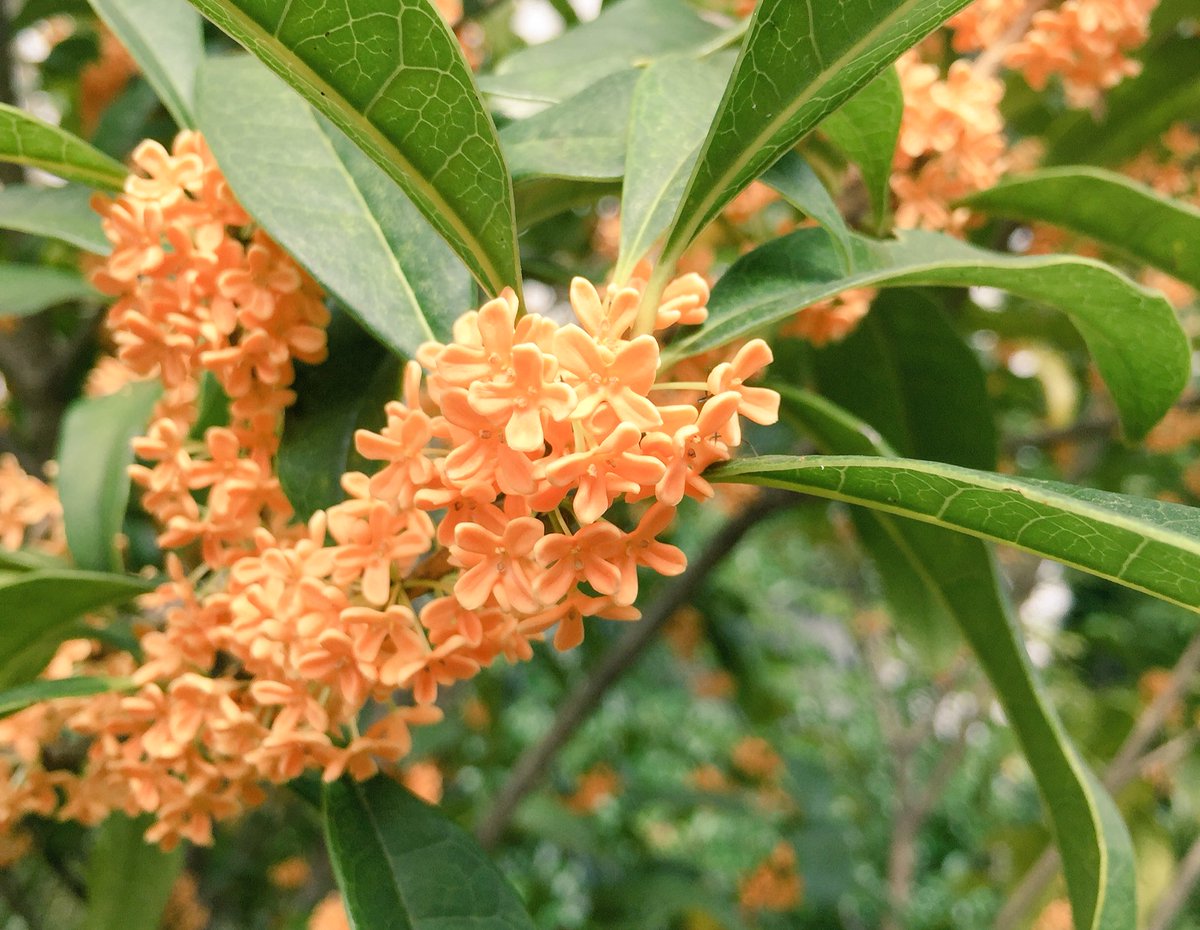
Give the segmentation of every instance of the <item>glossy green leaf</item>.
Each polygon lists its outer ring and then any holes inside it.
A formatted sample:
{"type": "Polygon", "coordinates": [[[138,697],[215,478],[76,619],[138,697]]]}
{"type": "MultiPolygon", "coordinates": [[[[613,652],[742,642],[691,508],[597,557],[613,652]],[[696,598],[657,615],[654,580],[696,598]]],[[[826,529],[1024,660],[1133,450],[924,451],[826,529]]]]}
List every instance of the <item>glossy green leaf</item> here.
{"type": "Polygon", "coordinates": [[[0,103],[0,162],[8,162],[41,169],[65,179],[104,189],[121,190],[128,172],[121,164],[72,134],[39,119],[15,107],[0,103]]]}
{"type": "Polygon", "coordinates": [[[112,247],[102,231],[99,215],[90,207],[91,189],[73,184],[58,188],[40,187],[29,185],[11,185],[0,190],[0,228],[57,239],[99,255],[107,255],[112,247]]]}
{"type": "Polygon", "coordinates": [[[895,68],[888,68],[820,124],[820,130],[852,161],[858,165],[872,205],[871,227],[880,231],[885,224],[890,205],[890,181],[904,104],[899,78],[895,68]]]}
{"type": "Polygon", "coordinates": [[[87,875],[88,907],[82,930],[158,930],[173,885],[184,865],[184,849],[181,845],[168,854],[145,842],[143,835],[151,822],[149,816],[133,819],[115,812],[97,830],[89,858],[87,875]]]}
{"type": "Polygon", "coordinates": [[[26,265],[0,262],[0,318],[30,315],[67,302],[90,298],[98,298],[98,294],[80,273],[70,270],[41,265],[26,265]]]}
{"type": "Polygon", "coordinates": [[[479,930],[532,930],[533,925],[517,895],[471,836],[398,784],[382,775],[361,784],[347,778],[325,786],[324,799],[327,846],[352,925],[357,930],[435,930],[453,927],[470,927],[479,930]]]}
{"type": "Polygon", "coordinates": [[[175,122],[182,128],[195,128],[194,107],[196,74],[204,55],[201,18],[186,0],[89,0],[94,10],[127,49],[175,122]]]}
{"type": "Polygon", "coordinates": [[[109,396],[80,399],[71,406],[63,420],[58,453],[59,470],[58,485],[68,543],[75,565],[85,569],[119,571],[123,568],[116,536],[121,532],[130,491],[128,468],[134,458],[132,440],[143,433],[162,390],[158,381],[132,383],[109,396]]]}
{"type": "Polygon", "coordinates": [[[713,348],[785,318],[818,301],[850,288],[907,285],[997,287],[1024,298],[1055,306],[1067,313],[1087,344],[1116,402],[1127,435],[1140,438],[1168,411],[1185,386],[1190,372],[1190,349],[1172,308],[1160,295],[1138,285],[1101,262],[1072,256],[1012,256],[979,249],[940,234],[910,231],[889,242],[853,236],[853,274],[844,276],[833,242],[823,229],[804,229],[763,246],[740,259],[717,284],[709,304],[709,322],[664,353],[671,360],[713,348]]]}
{"type": "Polygon", "coordinates": [[[326,3],[322,0],[191,0],[192,4],[293,86],[395,180],[490,293],[520,283],[511,183],[492,121],[484,108],[457,41],[430,0],[369,0],[351,5],[326,3]]]}
{"type": "Polygon", "coordinates": [[[14,550],[0,547],[0,571],[11,572],[18,572],[50,569],[65,568],[65,563],[61,560],[43,553],[32,550],[14,550]]]}
{"type": "Polygon", "coordinates": [[[963,203],[977,210],[1016,219],[1049,223],[1088,237],[1200,288],[1200,210],[1188,203],[1163,197],[1153,190],[1114,172],[1082,166],[1049,169],[1006,179],[994,187],[967,198],[963,203]]]}
{"type": "Polygon", "coordinates": [[[862,505],[1014,546],[1200,612],[1200,509],[1088,489],[1060,483],[1013,477],[939,463],[902,459],[820,456],[768,456],[738,461],[717,471],[722,481],[806,489],[808,493],[862,505]]]}
{"type": "Polygon", "coordinates": [[[619,180],[624,173],[626,138],[629,124],[631,103],[640,72],[630,69],[608,76],[582,92],[533,116],[508,124],[499,134],[513,178],[518,181],[533,177],[547,177],[598,180],[619,180]]]}
{"type": "Polygon", "coordinates": [[[506,98],[557,104],[610,75],[673,54],[699,48],[719,34],[718,28],[700,18],[684,0],[622,0],[607,6],[595,20],[569,30],[554,40],[517,51],[500,61],[493,74],[481,77],[480,84],[485,93],[506,98]]]}
{"type": "Polygon", "coordinates": [[[199,85],[199,119],[205,135],[230,184],[246,209],[332,292],[387,346],[410,357],[428,339],[448,337],[451,323],[474,303],[474,285],[459,261],[392,179],[290,88],[251,57],[239,56],[209,60],[202,69],[199,85]]]}
{"type": "Polygon", "coordinates": [[[42,679],[0,692],[0,719],[18,712],[38,703],[66,698],[76,698],[132,689],[132,679],[111,677],[77,677],[72,678],[49,680],[42,679]]]}
{"type": "Polygon", "coordinates": [[[814,220],[831,235],[834,246],[842,257],[844,271],[850,272],[852,259],[851,233],[837,205],[819,177],[799,154],[793,151],[786,154],[762,175],[762,180],[782,196],[785,201],[814,220]]]}
{"type": "Polygon", "coordinates": [[[149,585],[139,578],[81,571],[59,570],[41,570],[22,573],[0,582],[0,616],[5,620],[0,626],[0,688],[9,688],[32,680],[42,672],[61,641],[79,632],[78,618],[83,614],[126,601],[149,590],[149,585]]]}
{"type": "Polygon", "coordinates": [[[621,190],[620,181],[597,181],[544,177],[528,179],[517,184],[514,189],[516,204],[518,227],[523,231],[538,223],[572,209],[588,206],[607,196],[618,196],[621,190]]]}
{"type": "Polygon", "coordinates": [[[319,366],[298,366],[295,386],[297,400],[286,412],[277,465],[281,486],[301,519],[307,519],[315,510],[329,507],[346,497],[340,483],[341,474],[353,469],[347,464],[351,454],[353,433],[364,417],[374,414],[373,426],[384,424],[383,405],[400,394],[400,370],[397,360],[344,317],[336,315],[329,329],[329,359],[319,366]]]}
{"type": "MultiPolygon", "coordinates": [[[[972,647],[993,686],[1029,762],[1050,815],[1063,856],[1076,926],[1101,930],[1131,930],[1135,916],[1133,852],[1129,834],[1112,801],[1078,755],[1042,689],[1031,666],[1006,599],[999,586],[991,554],[981,541],[879,510],[857,510],[859,528],[869,528],[868,541],[873,557],[883,556],[898,570],[884,577],[893,602],[919,609],[925,606],[953,619],[972,647]]],[[[786,389],[782,390],[784,413],[796,419],[828,450],[862,456],[890,455],[891,449],[874,428],[817,395],[786,389]]]]}
{"type": "Polygon", "coordinates": [[[620,255],[614,275],[616,281],[626,281],[633,269],[665,231],[675,213],[726,84],[732,63],[727,55],[700,60],[678,57],[662,59],[645,69],[638,80],[631,111],[622,200],[620,255]]]}
{"type": "Polygon", "coordinates": [[[736,67],[667,239],[662,267],[665,275],[705,225],[742,189],[909,48],[967,4],[968,0],[844,0],[835,4],[796,3],[792,0],[759,0],[736,67]]]}

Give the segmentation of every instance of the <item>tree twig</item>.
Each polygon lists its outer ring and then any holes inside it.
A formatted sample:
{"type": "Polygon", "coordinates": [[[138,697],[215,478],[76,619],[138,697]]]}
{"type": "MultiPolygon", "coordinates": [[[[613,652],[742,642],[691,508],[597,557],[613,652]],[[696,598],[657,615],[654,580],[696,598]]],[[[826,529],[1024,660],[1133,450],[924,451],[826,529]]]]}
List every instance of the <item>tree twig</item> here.
{"type": "Polygon", "coordinates": [[[750,529],[764,519],[805,498],[793,493],[771,489],[760,494],[746,509],[717,532],[683,574],[673,580],[641,620],[629,629],[567,697],[541,740],[526,750],[517,760],[507,780],[497,795],[491,808],[477,826],[476,835],[485,848],[493,848],[509,825],[521,800],[540,783],[549,771],[553,758],[598,706],[606,693],[640,658],[672,615],[688,602],[713,569],[736,545],[750,529]]]}
{"type": "MultiPolygon", "coordinates": [[[[1112,793],[1118,792],[1137,777],[1149,745],[1172,711],[1191,686],[1200,670],[1200,633],[1189,642],[1172,670],[1169,683],[1142,712],[1114,758],[1105,771],[1102,784],[1112,793]]],[[[1011,894],[997,916],[994,930],[1015,930],[1058,872],[1060,857],[1056,848],[1049,847],[1026,873],[1011,894]]]]}
{"type": "Polygon", "coordinates": [[[1155,909],[1147,925],[1145,930],[1168,930],[1182,911],[1200,880],[1200,839],[1196,839],[1181,861],[1179,871],[1173,883],[1155,909]]]}

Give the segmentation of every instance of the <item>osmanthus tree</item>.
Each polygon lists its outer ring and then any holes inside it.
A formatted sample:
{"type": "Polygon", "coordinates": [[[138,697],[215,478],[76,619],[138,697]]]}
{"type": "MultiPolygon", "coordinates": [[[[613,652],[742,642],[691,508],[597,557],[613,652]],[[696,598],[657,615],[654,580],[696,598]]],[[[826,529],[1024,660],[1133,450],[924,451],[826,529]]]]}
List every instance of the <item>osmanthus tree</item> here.
{"type": "MultiPolygon", "coordinates": [[[[532,927],[521,900],[470,834],[399,783],[415,732],[439,725],[438,693],[498,662],[528,660],[541,639],[570,650],[593,624],[639,618],[639,590],[687,567],[673,521],[684,498],[709,501],[716,485],[751,485],[846,503],[902,635],[937,662],[957,634],[971,647],[1034,774],[1060,854],[1075,927],[1120,930],[1137,926],[1134,844],[1113,799],[1069,738],[1028,657],[989,545],[1011,545],[1194,611],[1200,609],[1200,517],[1194,507],[1001,471],[986,377],[963,332],[1002,329],[961,313],[964,288],[1045,324],[1039,305],[1063,316],[1127,442],[1136,445],[1182,398],[1193,366],[1188,335],[1160,285],[1185,305],[1200,282],[1200,213],[1191,202],[1199,57],[1187,3],[1149,0],[854,0],[733,4],[618,0],[581,25],[570,3],[553,3],[571,26],[554,41],[509,52],[481,47],[481,22],[495,11],[422,0],[90,0],[175,125],[166,142],[97,146],[16,106],[0,105],[0,160],[60,177],[67,186],[11,183],[0,192],[0,227],[57,244],[0,265],[0,310],[28,343],[0,359],[14,400],[14,440],[32,473],[57,431],[55,491],[4,460],[0,691],[4,735],[0,822],[13,840],[37,817],[99,826],[88,926],[156,927],[185,844],[210,845],[214,828],[287,786],[318,808],[349,924],[357,928],[532,927]],[[569,241],[605,204],[584,268],[563,268],[552,245],[569,241]],[[78,332],[51,393],[33,358],[78,332]],[[94,326],[63,314],[101,304],[105,353],[74,399],[95,348],[94,326]],[[785,454],[733,456],[748,430],[785,454]]],[[[18,25],[79,6],[29,0],[18,25]]]]}

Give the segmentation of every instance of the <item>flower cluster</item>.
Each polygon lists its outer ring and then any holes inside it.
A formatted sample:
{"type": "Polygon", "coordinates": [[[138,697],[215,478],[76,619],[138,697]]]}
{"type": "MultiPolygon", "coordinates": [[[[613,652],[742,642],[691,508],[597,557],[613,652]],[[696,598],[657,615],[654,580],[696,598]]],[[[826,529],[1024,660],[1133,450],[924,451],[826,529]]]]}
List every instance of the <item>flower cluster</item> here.
{"type": "MultiPolygon", "coordinates": [[[[370,776],[409,753],[411,727],[438,721],[437,692],[503,657],[522,661],[552,628],[556,647],[568,649],[582,640],[584,617],[635,620],[640,568],[671,576],[686,567],[683,552],[661,539],[682,499],[713,494],[702,473],[741,443],[741,417],[766,425],[777,418],[778,395],[746,384],[772,360],[765,342],[753,340],[695,382],[659,382],[659,343],[654,334],[636,332],[645,279],[601,292],[581,278],[569,290],[577,321],[564,325],[522,312],[510,290],[457,321],[449,344],[427,343],[405,370],[401,398],[386,404],[384,427],[355,434],[356,451],[376,469],[341,476],[346,499],[297,526],[274,470],[281,413],[292,401],[293,363],[323,358],[326,314],[318,288],[241,210],[199,136],[185,132],[171,153],[150,142],[139,148],[124,196],[98,204],[114,249],[94,280],[117,299],[109,319],[120,360],[134,374],[159,378],[166,389],[158,416],[134,447],[142,462],[131,469],[145,508],[162,522],[169,578],[141,605],[152,624],[141,634],[142,663],[128,669],[134,691],[59,704],[55,724],[92,739],[77,770],[53,773],[52,784],[67,797],[61,815],[93,824],[113,809],[154,814],[150,841],[209,843],[213,822],[261,801],[264,783],[283,783],[314,767],[327,779],[370,776]],[[197,393],[208,376],[228,395],[231,425],[195,430],[197,393]]],[[[707,314],[708,285],[693,273],[668,285],[654,314],[655,331],[700,323],[707,314]]],[[[46,796],[14,804],[9,813],[47,807],[46,796]]],[[[39,767],[36,752],[21,762],[27,773],[39,767]]]]}
{"type": "Polygon", "coordinates": [[[50,555],[62,555],[65,551],[66,545],[61,506],[53,488],[23,470],[12,454],[0,455],[0,546],[7,549],[32,548],[50,555]]]}
{"type": "Polygon", "coordinates": [[[897,198],[896,224],[903,228],[961,229],[969,217],[967,209],[950,207],[955,200],[994,184],[1008,167],[1003,120],[998,109],[1005,90],[1000,80],[980,75],[964,60],[954,61],[944,79],[936,66],[922,61],[916,51],[908,51],[897,62],[905,103],[891,186],[897,198]]]}

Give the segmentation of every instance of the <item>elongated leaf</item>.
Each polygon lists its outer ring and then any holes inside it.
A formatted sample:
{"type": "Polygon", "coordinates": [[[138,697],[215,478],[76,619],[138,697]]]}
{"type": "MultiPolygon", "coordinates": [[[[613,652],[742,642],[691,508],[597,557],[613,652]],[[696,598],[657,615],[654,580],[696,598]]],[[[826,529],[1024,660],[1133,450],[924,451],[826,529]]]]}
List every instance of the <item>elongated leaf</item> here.
{"type": "Polygon", "coordinates": [[[130,491],[128,468],[133,460],[132,440],[144,432],[152,410],[161,393],[159,382],[142,382],[126,386],[116,393],[105,397],[79,399],[68,411],[63,422],[58,455],[59,469],[58,484],[68,542],[75,564],[85,569],[121,571],[122,561],[116,538],[121,531],[130,491]]]}
{"type": "Polygon", "coordinates": [[[0,317],[13,317],[30,315],[66,302],[97,297],[97,293],[80,273],[74,271],[46,266],[0,263],[0,317]]]}
{"type": "Polygon", "coordinates": [[[852,251],[849,228],[827,189],[809,165],[799,154],[793,151],[786,154],[763,174],[762,180],[780,194],[786,201],[822,226],[829,234],[843,262],[845,272],[851,271],[852,251]]]}
{"type": "Polygon", "coordinates": [[[451,323],[472,305],[475,289],[463,266],[392,179],[290,88],[251,57],[240,56],[208,60],[199,80],[199,117],[202,128],[230,184],[247,210],[354,313],[385,345],[410,357],[424,340],[448,336],[451,323]]]}
{"type": "Polygon", "coordinates": [[[637,82],[630,119],[622,200],[620,255],[614,275],[616,281],[626,281],[633,269],[665,231],[677,208],[729,76],[732,61],[726,55],[699,61],[681,57],[666,58],[647,67],[637,82]]]}
{"type": "Polygon", "coordinates": [[[353,433],[363,416],[374,413],[373,427],[384,425],[383,405],[398,395],[401,386],[398,362],[345,317],[338,314],[329,328],[329,359],[319,366],[298,366],[295,387],[297,401],[286,411],[277,469],[284,490],[300,518],[307,519],[317,509],[326,508],[344,499],[345,493],[340,484],[341,475],[349,470],[353,433]]]}
{"type": "Polygon", "coordinates": [[[88,907],[82,930],[157,930],[172,887],[184,865],[184,849],[181,845],[168,854],[146,843],[142,837],[150,822],[148,817],[133,819],[116,812],[98,829],[89,858],[87,877],[88,907]]]}
{"type": "Polygon", "coordinates": [[[1200,288],[1200,210],[1188,203],[1159,196],[1154,190],[1106,170],[1082,166],[1050,169],[1008,179],[963,201],[976,210],[1028,221],[1041,221],[1057,225],[1095,240],[1200,288]]]}
{"type": "Polygon", "coordinates": [[[1127,435],[1139,439],[1165,414],[1187,383],[1191,353],[1171,306],[1158,294],[1138,285],[1098,261],[1070,256],[1015,257],[978,249],[941,234],[911,231],[890,242],[853,236],[853,274],[844,276],[828,233],[818,229],[804,229],[767,244],[739,260],[716,285],[709,304],[710,318],[702,328],[668,349],[667,360],[710,349],[782,319],[815,302],[854,287],[912,285],[951,286],[994,286],[1026,298],[1053,305],[1066,312],[1082,335],[1117,404],[1127,435]]]}
{"type": "Polygon", "coordinates": [[[888,68],[820,124],[820,128],[841,151],[859,167],[872,204],[872,228],[880,231],[885,224],[890,204],[890,178],[903,110],[903,96],[898,75],[894,68],[888,68]]]}
{"type": "Polygon", "coordinates": [[[497,66],[494,74],[481,77],[480,84],[485,93],[513,99],[546,103],[560,102],[592,85],[607,76],[656,59],[702,46],[719,34],[718,28],[698,17],[693,9],[683,0],[621,0],[607,5],[599,17],[571,30],[549,42],[523,49],[504,58],[497,66]]]}
{"type": "Polygon", "coordinates": [[[732,77],[663,249],[667,271],[700,231],[743,188],[902,54],[970,1],[966,0],[844,0],[835,4],[797,3],[792,0],[760,0],[732,77]]]}
{"type": "Polygon", "coordinates": [[[472,927],[481,930],[532,930],[533,925],[516,893],[469,835],[395,782],[381,776],[361,784],[345,779],[326,786],[324,794],[326,836],[334,871],[355,930],[430,930],[452,927],[472,927]]]}
{"type": "Polygon", "coordinates": [[[121,190],[128,172],[122,165],[75,136],[10,105],[0,103],[0,161],[20,164],[41,169],[69,180],[104,189],[121,190]]]}
{"type": "Polygon", "coordinates": [[[617,180],[624,174],[626,140],[630,116],[630,108],[639,72],[632,69],[610,75],[578,94],[531,117],[511,123],[499,133],[513,178],[518,181],[534,177],[547,177],[598,180],[617,180]]]}
{"type": "Polygon", "coordinates": [[[195,128],[194,95],[196,74],[204,54],[201,18],[185,0],[89,0],[94,10],[127,49],[174,120],[182,128],[195,128]]]}
{"type": "Polygon", "coordinates": [[[40,674],[62,640],[81,630],[76,620],[85,613],[126,601],[149,590],[149,585],[144,581],[133,577],[67,570],[29,571],[6,579],[0,585],[0,616],[5,620],[0,626],[0,688],[9,688],[32,680],[40,674]]]}
{"type": "MultiPolygon", "coordinates": [[[[890,547],[889,557],[908,570],[894,573],[891,581],[904,587],[890,591],[920,606],[923,602],[956,622],[984,668],[1019,739],[1045,801],[1063,855],[1076,926],[1104,930],[1130,930],[1135,916],[1133,850],[1127,830],[1110,798],[1079,757],[1037,681],[998,581],[990,552],[982,542],[879,510],[866,510],[857,525],[870,528],[873,556],[890,547]]],[[[816,395],[783,389],[784,407],[828,450],[865,456],[890,454],[890,448],[871,426],[816,395]]]]}
{"type": "Polygon", "coordinates": [[[194,6],[252,52],[304,96],[396,181],[487,290],[494,293],[506,286],[520,286],[511,183],[493,124],[484,108],[456,40],[430,0],[373,0],[366,4],[329,4],[321,0],[191,0],[194,6]]]}
{"type": "Polygon", "coordinates": [[[132,681],[127,678],[103,677],[77,677],[62,679],[36,681],[0,692],[0,719],[18,712],[38,703],[60,699],[84,697],[132,688],[132,681]]]}
{"type": "Polygon", "coordinates": [[[516,184],[515,192],[518,226],[523,231],[540,222],[574,208],[595,203],[603,197],[620,195],[621,187],[618,181],[603,182],[556,178],[535,178],[516,184]]]}
{"type": "Polygon", "coordinates": [[[767,456],[739,461],[716,472],[723,481],[801,488],[815,495],[866,506],[1009,544],[1200,612],[1200,509],[1071,486],[1066,484],[1013,477],[937,463],[900,459],[823,456],[767,456]]]}
{"type": "Polygon", "coordinates": [[[17,572],[63,568],[67,567],[62,560],[53,557],[33,550],[13,550],[0,547],[0,570],[7,572],[17,572]]]}
{"type": "Polygon", "coordinates": [[[0,190],[0,227],[25,233],[58,239],[96,254],[105,255],[112,249],[102,230],[98,214],[90,206],[91,191],[86,187],[71,185],[59,188],[37,187],[30,185],[13,185],[0,190]]]}

